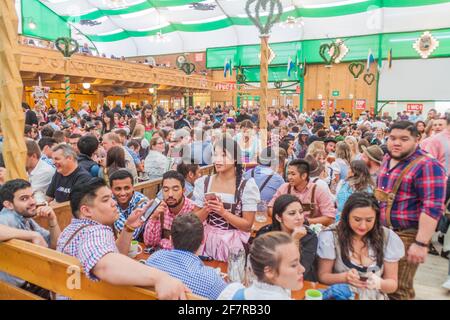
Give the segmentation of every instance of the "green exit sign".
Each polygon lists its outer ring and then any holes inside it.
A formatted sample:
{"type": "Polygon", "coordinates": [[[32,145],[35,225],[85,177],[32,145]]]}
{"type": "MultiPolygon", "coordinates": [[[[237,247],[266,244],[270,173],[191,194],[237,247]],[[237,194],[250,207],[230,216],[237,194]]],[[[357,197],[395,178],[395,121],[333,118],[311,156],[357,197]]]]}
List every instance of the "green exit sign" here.
{"type": "Polygon", "coordinates": [[[338,90],[334,90],[333,92],[332,90],[332,96],[335,96],[336,97],[340,95],[340,92],[338,90]]]}

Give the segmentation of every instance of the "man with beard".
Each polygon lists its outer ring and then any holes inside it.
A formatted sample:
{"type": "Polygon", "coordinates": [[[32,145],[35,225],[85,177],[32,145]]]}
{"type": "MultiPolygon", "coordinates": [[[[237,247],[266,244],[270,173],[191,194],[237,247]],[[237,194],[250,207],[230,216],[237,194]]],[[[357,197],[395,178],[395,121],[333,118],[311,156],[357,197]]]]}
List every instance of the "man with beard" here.
{"type": "Polygon", "coordinates": [[[378,181],[378,187],[375,194],[380,202],[381,220],[384,225],[393,229],[401,237],[408,255],[400,260],[398,270],[399,279],[397,291],[389,297],[394,300],[407,299],[414,299],[415,294],[413,286],[414,277],[419,264],[424,262],[428,252],[428,247],[439,220],[443,213],[446,188],[446,172],[436,159],[432,158],[418,147],[419,133],[413,122],[401,121],[393,124],[389,130],[389,138],[387,143],[388,153],[385,157],[380,170],[378,181]]]}
{"type": "Polygon", "coordinates": [[[163,200],[162,202],[151,216],[145,227],[144,236],[144,241],[146,245],[154,248],[171,249],[173,248],[170,238],[170,231],[175,217],[193,212],[195,206],[193,202],[184,195],[185,181],[184,177],[176,171],[171,170],[165,173],[162,179],[163,200]]]}
{"type": "MultiPolygon", "coordinates": [[[[114,199],[117,203],[117,208],[119,212],[119,217],[114,224],[115,228],[118,232],[122,231],[128,218],[132,213],[136,209],[142,204],[149,201],[146,196],[134,190],[133,182],[134,182],[133,176],[129,170],[125,169],[119,169],[111,174],[109,177],[109,182],[114,199]]],[[[142,232],[145,226],[139,226],[133,233],[133,239],[141,240],[142,232]]]]}
{"type": "MultiPolygon", "coordinates": [[[[15,179],[7,182],[0,188],[0,202],[3,208],[0,212],[0,224],[8,226],[17,229],[33,232],[36,237],[42,237],[50,248],[55,249],[56,247],[58,238],[61,232],[56,216],[52,208],[46,204],[38,207],[33,195],[33,191],[30,183],[22,179],[15,179]],[[43,217],[48,220],[49,230],[42,228],[34,221],[33,217],[43,217]]],[[[18,287],[28,290],[28,285],[25,281],[11,276],[0,271],[0,279],[18,287]]]]}
{"type": "Polygon", "coordinates": [[[379,146],[375,145],[371,145],[373,146],[365,147],[367,146],[362,146],[363,153],[361,158],[366,164],[369,170],[372,180],[376,186],[377,183],[378,175],[383,159],[384,154],[382,149],[379,146]]]}

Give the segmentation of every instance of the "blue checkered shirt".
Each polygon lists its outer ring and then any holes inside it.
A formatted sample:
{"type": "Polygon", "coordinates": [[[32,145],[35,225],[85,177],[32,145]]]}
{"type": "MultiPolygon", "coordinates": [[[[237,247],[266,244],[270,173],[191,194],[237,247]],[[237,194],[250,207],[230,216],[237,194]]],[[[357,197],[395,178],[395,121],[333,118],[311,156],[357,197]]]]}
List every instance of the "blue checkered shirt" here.
{"type": "Polygon", "coordinates": [[[225,288],[226,284],[224,281],[214,268],[205,266],[199,257],[190,252],[181,250],[159,250],[150,256],[147,261],[146,264],[168,273],[171,276],[180,280],[195,294],[212,300],[216,300],[220,294],[225,288]]]}
{"type": "MultiPolygon", "coordinates": [[[[148,198],[144,195],[140,193],[135,191],[131,199],[127,208],[123,210],[118,204],[117,206],[119,213],[119,217],[114,224],[115,227],[118,232],[122,231],[125,223],[130,214],[137,208],[137,204],[143,199],[144,199],[148,202],[148,198]]],[[[135,230],[133,236],[134,239],[138,239],[144,229],[144,225],[135,230]]],[[[143,204],[141,202],[140,208],[143,204]]]]}

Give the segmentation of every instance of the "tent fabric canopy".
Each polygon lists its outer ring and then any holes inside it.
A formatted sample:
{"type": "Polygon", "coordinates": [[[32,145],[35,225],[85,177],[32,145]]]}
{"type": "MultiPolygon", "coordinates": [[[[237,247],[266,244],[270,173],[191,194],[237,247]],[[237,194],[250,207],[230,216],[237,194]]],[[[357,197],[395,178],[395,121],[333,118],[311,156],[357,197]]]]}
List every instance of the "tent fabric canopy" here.
{"type": "MultiPolygon", "coordinates": [[[[255,44],[259,44],[259,33],[245,13],[245,0],[208,0],[204,1],[192,0],[21,0],[27,3],[35,2],[49,9],[72,28],[72,34],[82,34],[97,47],[100,53],[113,54],[117,56],[146,56],[175,53],[204,51],[208,48],[255,44]],[[160,31],[169,42],[153,42],[149,40],[160,31]]],[[[450,27],[448,16],[450,9],[450,1],[437,0],[281,0],[284,11],[280,22],[272,28],[271,43],[377,34],[446,28],[450,27]],[[284,28],[285,22],[289,17],[302,19],[296,28],[284,28]]],[[[40,22],[45,24],[45,17],[32,16],[35,11],[26,10],[22,2],[22,22],[32,17],[38,26],[40,22]]],[[[47,35],[41,34],[42,38],[52,38],[47,35]]]]}

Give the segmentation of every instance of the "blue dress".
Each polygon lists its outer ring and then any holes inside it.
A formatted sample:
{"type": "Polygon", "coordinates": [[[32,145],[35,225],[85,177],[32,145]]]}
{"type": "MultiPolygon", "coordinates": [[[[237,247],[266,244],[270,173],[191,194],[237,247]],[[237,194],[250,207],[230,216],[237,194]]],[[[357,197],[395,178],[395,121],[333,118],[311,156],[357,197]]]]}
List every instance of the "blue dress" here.
{"type": "MultiPolygon", "coordinates": [[[[348,199],[355,191],[350,185],[348,181],[343,181],[341,188],[338,191],[336,195],[337,210],[336,215],[336,221],[337,223],[340,219],[341,214],[345,204],[348,199]]],[[[360,190],[364,192],[372,193],[373,191],[372,187],[368,186],[366,190],[360,190]]]]}

